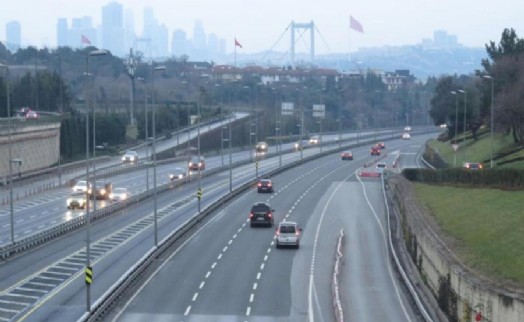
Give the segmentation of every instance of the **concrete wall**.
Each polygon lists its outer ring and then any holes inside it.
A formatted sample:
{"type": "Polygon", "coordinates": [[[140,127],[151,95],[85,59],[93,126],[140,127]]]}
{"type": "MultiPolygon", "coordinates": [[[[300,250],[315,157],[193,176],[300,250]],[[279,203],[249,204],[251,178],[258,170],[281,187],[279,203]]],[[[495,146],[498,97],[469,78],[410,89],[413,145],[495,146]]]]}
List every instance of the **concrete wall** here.
{"type": "MultiPolygon", "coordinates": [[[[60,141],[60,123],[41,123],[29,124],[28,122],[25,124],[16,123],[11,125],[11,151],[12,159],[20,159],[23,161],[20,167],[13,163],[13,175],[18,175],[18,172],[24,173],[35,170],[46,168],[58,162],[60,141]]],[[[9,131],[4,121],[0,129],[0,181],[4,182],[9,176],[9,131]]]]}
{"type": "Polygon", "coordinates": [[[495,282],[472,271],[456,256],[448,245],[453,245],[454,240],[447,239],[427,210],[419,204],[415,196],[411,183],[401,176],[397,176],[389,178],[390,196],[398,207],[407,248],[410,254],[426,284],[430,287],[442,310],[448,315],[449,321],[472,322],[476,321],[515,322],[524,321],[524,289],[514,288],[511,282],[504,284],[495,282]]]}

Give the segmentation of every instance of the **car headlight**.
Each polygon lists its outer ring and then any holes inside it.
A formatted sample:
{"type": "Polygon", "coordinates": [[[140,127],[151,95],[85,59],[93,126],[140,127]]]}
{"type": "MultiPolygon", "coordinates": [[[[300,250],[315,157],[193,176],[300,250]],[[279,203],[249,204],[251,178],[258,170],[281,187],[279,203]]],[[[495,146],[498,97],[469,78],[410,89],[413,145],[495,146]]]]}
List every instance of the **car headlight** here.
{"type": "Polygon", "coordinates": [[[68,204],[70,204],[72,201],[71,197],[70,199],[69,197],[66,202],[68,204]]]}
{"type": "Polygon", "coordinates": [[[124,155],[122,158],[122,161],[125,161],[126,157],[124,155]]]}
{"type": "Polygon", "coordinates": [[[134,161],[134,157],[132,155],[130,158],[131,161],[134,161]]]}
{"type": "Polygon", "coordinates": [[[183,174],[179,174],[178,177],[180,179],[184,178],[183,177],[183,174]]]}
{"type": "Polygon", "coordinates": [[[101,189],[100,192],[103,196],[104,195],[106,194],[106,190],[105,189],[101,189]]]}

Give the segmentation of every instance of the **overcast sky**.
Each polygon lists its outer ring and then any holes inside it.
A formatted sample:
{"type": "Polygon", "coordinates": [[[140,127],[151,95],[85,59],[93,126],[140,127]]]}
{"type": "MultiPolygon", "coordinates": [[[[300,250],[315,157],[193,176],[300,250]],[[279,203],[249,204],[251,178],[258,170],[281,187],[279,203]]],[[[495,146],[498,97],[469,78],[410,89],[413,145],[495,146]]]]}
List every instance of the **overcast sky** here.
{"type": "MultiPolygon", "coordinates": [[[[170,38],[175,29],[184,29],[191,38],[195,20],[201,20],[207,34],[216,33],[219,37],[227,39],[227,52],[232,51],[235,36],[243,46],[242,51],[248,53],[268,50],[277,42],[276,49],[285,51],[289,48],[290,33],[285,31],[291,21],[300,22],[314,21],[318,27],[316,53],[355,51],[358,47],[412,45],[418,43],[424,38],[432,38],[434,30],[445,30],[457,36],[459,43],[472,47],[482,47],[491,40],[498,41],[504,28],[514,28],[520,37],[524,37],[524,0],[328,0],[123,0],[119,0],[125,7],[133,10],[135,19],[135,30],[139,36],[142,32],[143,7],[153,6],[156,19],[168,27],[170,38]],[[350,14],[363,25],[364,34],[349,30],[349,18],[350,14]]],[[[12,20],[20,21],[22,28],[22,45],[56,47],[56,23],[58,17],[71,18],[92,16],[95,26],[101,24],[101,7],[112,1],[106,0],[3,0],[0,6],[0,40],[5,41],[5,24],[12,20]]],[[[309,35],[305,34],[297,44],[297,51],[306,51],[309,44],[309,35]]]]}

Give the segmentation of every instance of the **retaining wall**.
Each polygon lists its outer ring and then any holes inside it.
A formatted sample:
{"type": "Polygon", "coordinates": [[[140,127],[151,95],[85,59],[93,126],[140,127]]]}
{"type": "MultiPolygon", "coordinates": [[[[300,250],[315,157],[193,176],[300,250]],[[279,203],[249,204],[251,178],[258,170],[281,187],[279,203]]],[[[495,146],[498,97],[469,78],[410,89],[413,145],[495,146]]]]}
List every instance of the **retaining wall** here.
{"type": "Polygon", "coordinates": [[[388,180],[391,190],[391,196],[400,214],[404,238],[409,252],[425,282],[430,288],[440,307],[448,317],[450,321],[470,322],[477,321],[504,322],[515,322],[524,321],[524,289],[512,288],[510,283],[502,285],[477,274],[464,265],[448,246],[452,244],[453,240],[445,238],[443,233],[439,231],[439,226],[430,215],[428,210],[421,206],[416,198],[411,182],[399,175],[392,175],[388,180]]]}
{"type": "MultiPolygon", "coordinates": [[[[46,168],[58,162],[60,141],[60,123],[52,123],[33,125],[29,124],[24,126],[12,126],[11,131],[11,151],[12,159],[20,159],[23,161],[20,167],[13,163],[13,175],[30,171],[46,168]]],[[[9,175],[9,133],[7,127],[3,126],[0,130],[0,180],[4,181],[9,175]]]]}

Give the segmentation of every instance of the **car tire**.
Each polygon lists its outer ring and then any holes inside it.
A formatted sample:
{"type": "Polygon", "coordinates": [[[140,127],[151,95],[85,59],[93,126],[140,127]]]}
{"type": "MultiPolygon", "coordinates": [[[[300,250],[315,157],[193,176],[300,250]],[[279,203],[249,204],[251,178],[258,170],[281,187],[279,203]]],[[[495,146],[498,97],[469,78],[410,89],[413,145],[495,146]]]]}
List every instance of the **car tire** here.
{"type": "Polygon", "coordinates": [[[252,229],[254,226],[254,225],[251,221],[250,226],[252,229]]]}
{"type": "Polygon", "coordinates": [[[280,248],[280,244],[279,246],[278,241],[275,245],[278,250],[280,248]]]}

